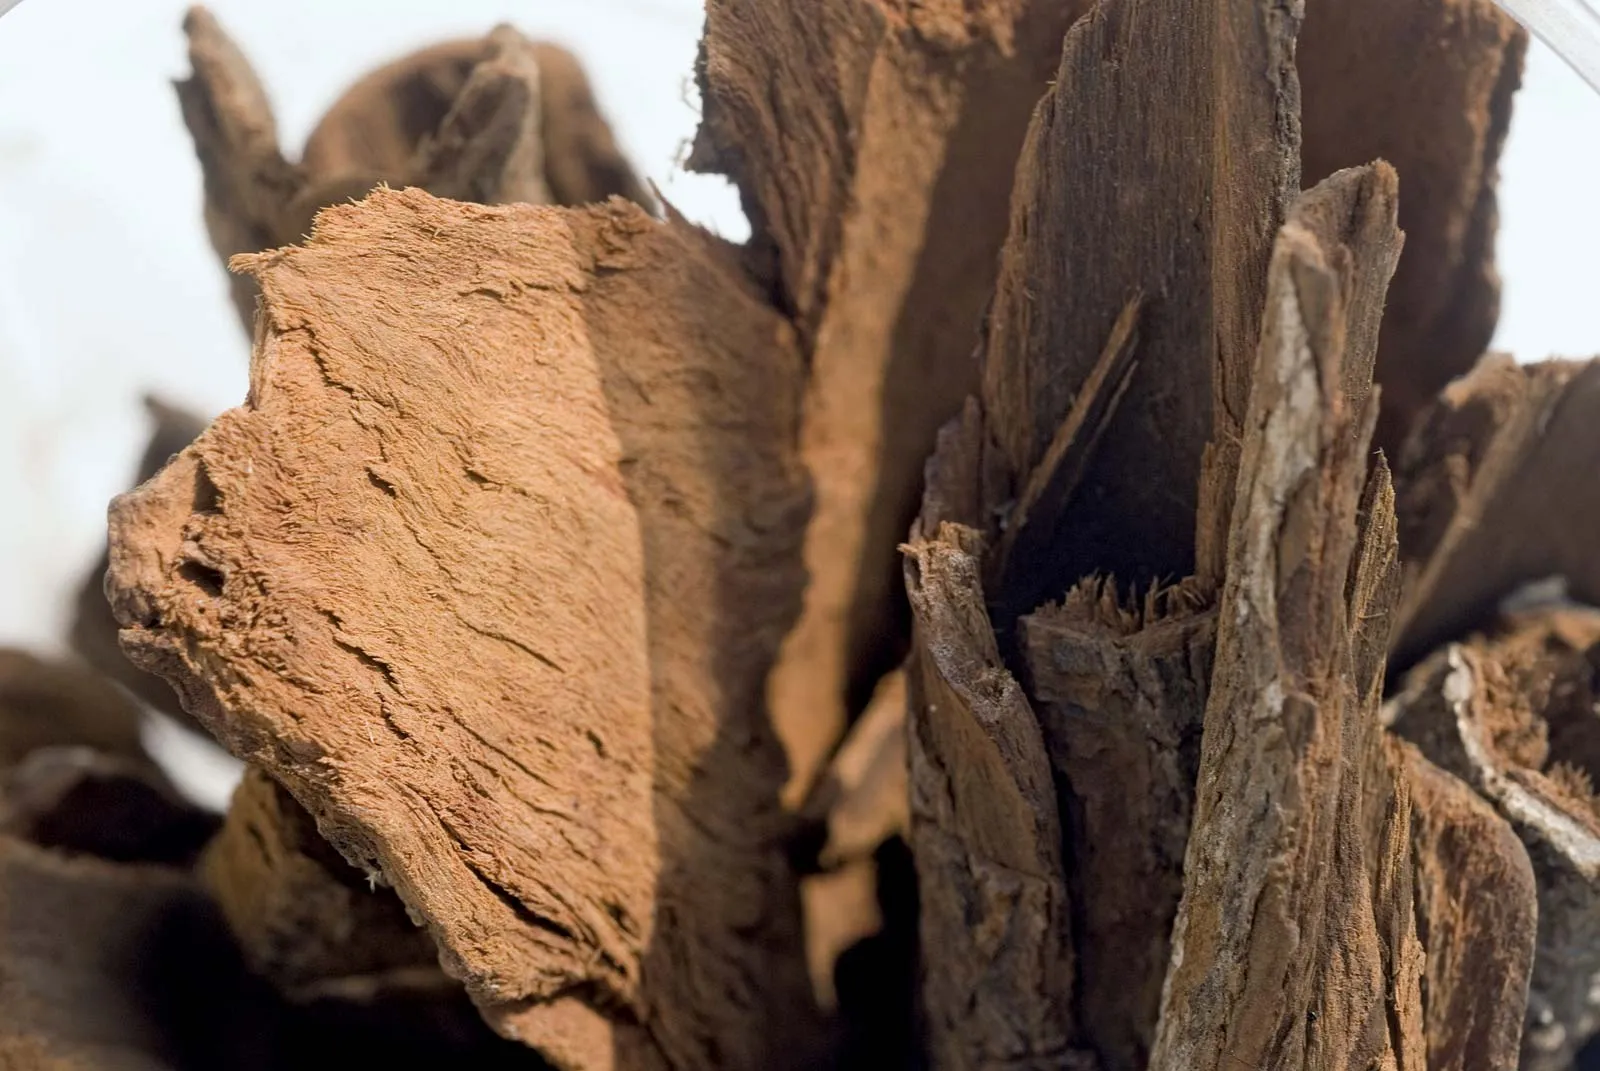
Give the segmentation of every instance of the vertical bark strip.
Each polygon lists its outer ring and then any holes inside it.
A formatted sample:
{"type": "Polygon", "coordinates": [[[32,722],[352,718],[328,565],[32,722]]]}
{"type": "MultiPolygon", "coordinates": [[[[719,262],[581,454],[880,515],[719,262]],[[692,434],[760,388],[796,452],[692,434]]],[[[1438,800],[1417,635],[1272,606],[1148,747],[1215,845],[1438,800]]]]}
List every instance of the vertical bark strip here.
{"type": "Polygon", "coordinates": [[[992,291],[1015,161],[1033,108],[1059,59],[1061,37],[1088,0],[987,0],[908,3],[903,0],[711,0],[699,71],[705,116],[690,165],[727,174],[739,185],[777,301],[794,319],[811,365],[802,448],[816,483],[817,507],[806,540],[807,589],[802,619],[785,647],[770,689],[775,720],[792,762],[791,803],[803,798],[845,729],[847,712],[900,656],[899,565],[895,551],[917,509],[921,471],[939,429],[973,388],[972,336],[992,291]]]}
{"type": "Polygon", "coordinates": [[[929,1054],[935,1068],[1032,1067],[1090,1067],[1089,1058],[1071,1051],[1073,961],[1059,822],[1050,768],[1037,720],[1019,685],[1002,664],[981,591],[981,537],[973,530],[946,523],[928,537],[915,530],[907,552],[906,579],[916,621],[909,724],[911,839],[920,884],[924,1013],[929,1054]]]}
{"type": "Polygon", "coordinates": [[[780,1066],[808,1059],[809,1005],[794,879],[782,843],[791,825],[776,802],[784,766],[761,699],[767,669],[798,608],[807,485],[795,450],[803,369],[790,327],[751,290],[726,249],[696,230],[657,223],[623,202],[585,211],[442,203],[416,189],[325,212],[309,245],[250,260],[267,300],[247,404],[226,414],[156,479],[114,506],[111,591],[129,655],[175,682],[191,711],[233,752],[265,768],[317,816],[322,833],[354,864],[381,874],[431,930],[444,961],[499,1029],[542,1048],[562,1067],[780,1066]]]}
{"type": "Polygon", "coordinates": [[[1039,717],[1062,799],[1074,917],[1082,923],[1074,933],[1083,1040],[1099,1054],[1103,1071],[1139,1071],[1148,1065],[1170,953],[1171,930],[1183,888],[1183,857],[1188,838],[1217,617],[1189,586],[1153,592],[1142,607],[1124,608],[1106,582],[1091,578],[1072,591],[1060,606],[1045,607],[1021,620],[1020,631],[1027,690],[1039,717]]]}
{"type": "Polygon", "coordinates": [[[1384,743],[1377,719],[1382,664],[1362,639],[1363,621],[1382,618],[1396,568],[1391,495],[1381,466],[1368,478],[1367,453],[1375,407],[1352,396],[1344,369],[1369,365],[1371,348],[1360,327],[1370,322],[1398,249],[1392,205],[1393,174],[1377,166],[1340,174],[1309,196],[1280,233],[1273,256],[1258,364],[1242,443],[1240,474],[1219,611],[1215,665],[1206,709],[1195,811],[1152,1068],[1208,1071],[1234,1067],[1421,1067],[1420,951],[1413,924],[1410,855],[1410,801],[1394,749],[1384,743]],[[1387,222],[1387,241],[1353,245],[1336,237],[1368,228],[1328,228],[1326,218],[1362,219],[1365,212],[1387,222]],[[1315,208],[1329,199],[1350,211],[1328,217],[1315,208]]]}
{"type": "Polygon", "coordinates": [[[1469,370],[1490,344],[1498,314],[1500,284],[1494,262],[1498,160],[1510,122],[1513,95],[1519,84],[1528,35],[1491,0],[1342,0],[1338,4],[1309,3],[1296,59],[1304,91],[1304,169],[1309,182],[1380,157],[1397,168],[1405,187],[1399,219],[1408,236],[1408,250],[1395,276],[1377,358],[1377,378],[1385,393],[1376,441],[1388,451],[1397,451],[1416,416],[1449,380],[1469,370]]]}

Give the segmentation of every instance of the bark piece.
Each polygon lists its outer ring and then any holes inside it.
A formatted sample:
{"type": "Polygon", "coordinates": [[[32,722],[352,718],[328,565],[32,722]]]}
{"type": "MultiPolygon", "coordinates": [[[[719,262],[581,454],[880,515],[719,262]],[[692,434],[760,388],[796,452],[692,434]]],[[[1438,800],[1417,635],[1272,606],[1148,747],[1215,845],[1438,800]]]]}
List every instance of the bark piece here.
{"type": "MultiPolygon", "coordinates": [[[[80,585],[68,638],[71,648],[95,670],[126,688],[146,704],[191,727],[198,728],[182,708],[172,688],[160,678],[139,670],[125,657],[117,641],[118,627],[105,593],[104,584],[110,558],[104,554],[80,585]]],[[[201,433],[207,423],[201,417],[149,396],[144,404],[154,426],[135,474],[134,487],[152,477],[201,433]]]]}
{"type": "Polygon", "coordinates": [[[1080,965],[1079,1006],[1084,1041],[1094,1047],[1107,1071],[1148,1067],[1170,952],[1171,929],[1183,888],[1183,856],[1189,833],[1201,732],[1217,624],[1216,611],[1189,586],[1150,592],[1143,605],[1124,607],[1109,583],[1092,578],[1073,589],[1061,605],[1044,608],[1020,621],[1020,640],[1028,693],[1037,712],[1061,792],[1069,853],[1067,867],[1074,900],[1076,959],[1080,965]]]}
{"type": "Polygon", "coordinates": [[[1409,576],[1392,660],[1400,667],[1408,666],[1449,640],[1460,639],[1490,621],[1499,602],[1529,582],[1562,576],[1573,599],[1600,604],[1600,565],[1593,551],[1593,533],[1600,529],[1600,494],[1591,475],[1600,464],[1600,362],[1555,361],[1518,368],[1506,358],[1490,358],[1444,393],[1435,407],[1422,417],[1401,458],[1398,475],[1402,506],[1413,519],[1404,534],[1409,576]]]}
{"type": "Polygon", "coordinates": [[[869,858],[890,837],[905,834],[909,819],[906,771],[906,715],[907,693],[905,673],[902,669],[884,678],[866,711],[854,726],[830,766],[829,772],[810,808],[825,813],[826,837],[818,858],[821,866],[830,868],[869,858]]]}
{"type": "Polygon", "coordinates": [[[138,708],[123,695],[84,666],[62,661],[48,661],[18,650],[0,649],[0,768],[16,765],[37,749],[61,746],[84,746],[131,761],[148,763],[140,741],[138,708]]]}
{"type": "MultiPolygon", "coordinates": [[[[504,24],[480,40],[444,43],[400,59],[366,76],[337,101],[313,132],[299,164],[289,163],[279,146],[270,104],[247,60],[208,11],[196,6],[184,20],[194,74],[177,87],[205,178],[207,226],[220,259],[300,242],[323,207],[362,197],[378,185],[419,186],[439,196],[490,204],[521,202],[583,204],[620,194],[646,206],[652,201],[620,154],[574,56],[556,46],[532,42],[504,24]]],[[[249,275],[235,275],[232,282],[236,306],[248,331],[255,319],[257,287],[249,275]]]]}
{"type": "Polygon", "coordinates": [[[1416,869],[1419,936],[1426,950],[1425,1003],[1428,1068],[1432,1071],[1505,1071],[1517,1067],[1537,935],[1538,900],[1534,872],[1526,850],[1506,820],[1462,781],[1431,763],[1412,747],[1406,749],[1407,776],[1413,798],[1413,847],[1416,869]]]}
{"type": "Polygon", "coordinates": [[[261,771],[251,768],[235,791],[223,829],[207,850],[201,869],[202,881],[218,905],[253,971],[299,1002],[356,988],[378,991],[388,988],[446,988],[451,984],[438,969],[437,952],[430,937],[407,917],[404,907],[390,890],[380,891],[323,840],[311,815],[261,771]]]}
{"type": "Polygon", "coordinates": [[[1416,416],[1449,380],[1468,371],[1488,347],[1499,312],[1499,279],[1494,262],[1498,158],[1509,126],[1513,94],[1519,85],[1527,34],[1491,0],[1422,0],[1399,4],[1381,0],[1353,0],[1337,5],[1309,4],[1296,58],[1303,88],[1304,169],[1308,181],[1381,157],[1396,168],[1405,187],[1398,218],[1408,237],[1408,248],[1393,281],[1377,358],[1377,378],[1385,392],[1376,439],[1386,450],[1397,451],[1416,416]]]}
{"type": "Polygon", "coordinates": [[[188,867],[218,828],[217,817],[182,799],[174,787],[147,762],[110,755],[81,747],[49,747],[36,750],[0,777],[0,832],[46,847],[90,855],[116,862],[143,862],[188,867]]]}
{"type": "MultiPolygon", "coordinates": [[[[1071,522],[1038,541],[1050,553],[1019,567],[1037,590],[990,593],[1018,614],[1064,594],[1078,579],[1100,571],[1136,584],[1195,572],[1197,494],[1205,449],[1217,423],[1213,484],[1229,490],[1272,237],[1298,184],[1297,88],[1292,59],[1298,17],[1283,6],[1236,0],[1221,5],[1117,0],[1099,5],[1070,30],[1052,89],[1037,109],[1018,168],[1009,234],[983,345],[982,398],[989,434],[1003,459],[1004,484],[986,495],[991,510],[1018,496],[1045,456],[1131,297],[1150,295],[1139,319],[1137,368],[1081,484],[1071,522]]],[[[1226,516],[1201,519],[1201,541],[1210,549],[1209,523],[1226,530],[1226,516]]]]}
{"type": "Polygon", "coordinates": [[[0,1045],[15,1052],[39,1051],[69,1067],[139,1071],[269,1067],[258,1039],[271,1037],[249,999],[249,985],[210,906],[184,873],[154,866],[125,867],[86,857],[72,859],[7,838],[0,838],[0,1045]]]}
{"type": "Polygon", "coordinates": [[[1062,35],[1088,0],[1002,0],[908,5],[896,0],[835,0],[798,6],[785,0],[718,0],[708,5],[699,76],[705,114],[690,166],[727,174],[737,183],[774,291],[800,331],[812,369],[803,434],[804,454],[816,482],[817,508],[805,541],[810,577],[802,620],[788,640],[770,688],[775,723],[788,751],[792,774],[785,800],[796,806],[806,798],[845,730],[849,712],[867,699],[875,679],[903,657],[898,546],[917,508],[921,471],[939,430],[976,383],[971,340],[993,286],[1013,168],[1031,112],[1057,63],[1062,35]]]}
{"type": "Polygon", "coordinates": [[[1010,1066],[1091,1067],[1092,1057],[1072,1051],[1075,1031],[1072,1015],[1073,958],[1058,814],[1048,758],[1037,720],[1016,680],[1002,665],[981,588],[982,538],[973,530],[948,523],[927,536],[915,528],[907,553],[906,582],[916,620],[909,715],[911,843],[919,876],[926,1040],[933,1066],[943,1068],[1010,1066]]]}
{"type": "Polygon", "coordinates": [[[1333,176],[1300,205],[1343,206],[1338,212],[1292,211],[1273,252],[1257,367],[1246,421],[1204,727],[1195,808],[1152,1068],[1215,1071],[1236,1067],[1423,1067],[1422,951],[1415,934],[1410,843],[1411,804],[1398,751],[1381,733],[1378,718],[1388,613],[1397,581],[1392,493],[1382,464],[1368,476],[1368,450],[1376,405],[1361,399],[1346,369],[1370,368],[1371,324],[1398,247],[1392,200],[1371,195],[1394,188],[1392,171],[1376,166],[1333,176]],[[1354,241],[1340,236],[1369,234],[1364,217],[1387,222],[1387,241],[1354,241]]]}
{"type": "Polygon", "coordinates": [[[798,607],[807,485],[795,450],[803,367],[790,329],[747,284],[726,247],[689,227],[659,224],[621,201],[590,210],[471,207],[406,190],[323,213],[311,244],[254,259],[267,302],[247,406],[226,414],[154,481],[114,504],[111,591],[130,657],[173,681],[196,716],[234,753],[266,770],[318,816],[318,827],[348,860],[391,881],[495,1027],[546,1051],[560,1066],[781,1066],[806,1059],[808,996],[794,879],[783,849],[791,824],[775,800],[784,769],[761,702],[767,668],[798,607]]]}
{"type": "MultiPolygon", "coordinates": [[[[1600,770],[1600,722],[1595,713],[1595,666],[1600,659],[1600,611],[1553,609],[1508,621],[1498,634],[1448,646],[1414,668],[1385,714],[1395,731],[1410,739],[1434,762],[1475,788],[1509,821],[1528,849],[1538,887],[1537,946],[1522,1038],[1521,1067],[1533,1071],[1568,1068],[1579,1048],[1600,1030],[1600,1009],[1592,981],[1600,972],[1600,824],[1591,778],[1600,770]]],[[[1501,934],[1502,943],[1511,946],[1511,934],[1501,934]]]]}

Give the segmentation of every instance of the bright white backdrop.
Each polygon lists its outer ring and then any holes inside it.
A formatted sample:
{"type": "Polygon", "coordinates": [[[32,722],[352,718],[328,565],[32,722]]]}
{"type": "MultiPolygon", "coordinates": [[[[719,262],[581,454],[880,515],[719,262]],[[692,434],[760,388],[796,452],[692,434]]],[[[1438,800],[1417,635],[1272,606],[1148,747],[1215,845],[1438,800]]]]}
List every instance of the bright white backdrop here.
{"type": "MultiPolygon", "coordinates": [[[[106,500],[126,481],[146,433],[139,397],[149,390],[209,414],[236,403],[244,394],[246,349],[200,221],[199,175],[169,82],[188,72],[181,32],[183,0],[27,0],[0,21],[0,642],[52,648],[64,627],[68,591],[99,549],[106,500]]],[[[626,151],[681,211],[737,240],[747,230],[731,190],[718,180],[685,175],[675,166],[697,120],[690,79],[703,0],[274,0],[211,0],[210,6],[253,60],[274,101],[285,146],[297,148],[322,110],[357,73],[421,45],[453,36],[477,36],[500,20],[565,44],[582,55],[626,151]]],[[[1534,48],[1503,168],[1501,261],[1507,285],[1499,345],[1525,359],[1600,354],[1600,202],[1593,193],[1600,168],[1600,100],[1546,49],[1534,48]]]]}

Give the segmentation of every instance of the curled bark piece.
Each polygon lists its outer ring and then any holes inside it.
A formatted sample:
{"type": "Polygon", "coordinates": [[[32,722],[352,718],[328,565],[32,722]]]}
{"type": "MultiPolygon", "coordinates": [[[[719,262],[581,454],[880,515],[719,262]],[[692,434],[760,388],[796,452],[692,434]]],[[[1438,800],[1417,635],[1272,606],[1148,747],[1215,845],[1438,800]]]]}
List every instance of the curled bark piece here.
{"type": "Polygon", "coordinates": [[[1527,852],[1507,821],[1461,780],[1437,767],[1409,745],[1405,750],[1407,777],[1414,800],[1412,837],[1416,871],[1419,936],[1426,950],[1425,1025],[1429,1071],[1506,1071],[1517,1067],[1537,935],[1538,905],[1535,877],[1527,852]]]}
{"type": "Polygon", "coordinates": [[[365,990],[414,987],[445,989],[452,985],[438,969],[436,949],[428,935],[409,920],[401,903],[387,890],[380,891],[323,840],[311,815],[259,770],[251,768],[236,789],[223,828],[207,850],[200,871],[204,885],[220,908],[253,971],[269,980],[293,1000],[302,1001],[359,987],[365,990]]]}
{"type": "Polygon", "coordinates": [[[1411,664],[1441,645],[1488,623],[1498,602],[1529,582],[1562,576],[1573,599],[1600,604],[1600,561],[1594,553],[1593,533],[1600,529],[1600,493],[1592,476],[1600,465],[1600,362],[1555,361],[1520,367],[1496,356],[1450,387],[1420,422],[1402,455],[1397,477],[1403,506],[1411,520],[1403,537],[1410,567],[1392,660],[1400,668],[1411,664]]]}
{"type": "Polygon", "coordinates": [[[110,590],[130,657],[174,682],[189,709],[234,753],[264,768],[317,816],[320,829],[348,860],[391,881],[495,1027],[550,1052],[562,1066],[782,1066],[807,1059],[808,995],[794,880],[783,845],[792,825],[775,800],[785,771],[762,704],[764,679],[804,584],[798,546],[810,498],[795,447],[803,367],[790,329],[749,286],[727,248],[694,229],[658,223],[622,201],[590,210],[487,208],[380,190],[361,204],[325,212],[309,245],[254,259],[266,307],[247,405],[223,415],[172,467],[113,506],[110,590]]]}
{"type": "MultiPolygon", "coordinates": [[[[1382,465],[1368,477],[1367,454],[1376,407],[1352,396],[1345,368],[1371,366],[1360,325],[1372,322],[1383,289],[1367,276],[1388,277],[1398,245],[1391,204],[1374,210],[1388,221],[1389,241],[1367,245],[1348,262],[1331,229],[1293,211],[1273,251],[1259,357],[1246,422],[1204,728],[1194,817],[1184,864],[1184,887],[1151,1068],[1209,1071],[1238,1067],[1424,1066],[1420,980],[1423,956],[1415,935],[1410,854],[1410,801],[1398,754],[1378,725],[1383,641],[1365,635],[1386,625],[1396,568],[1392,494],[1382,465]]],[[[1392,172],[1377,167],[1339,174],[1311,195],[1310,204],[1332,197],[1360,218],[1372,187],[1393,186],[1392,172]]]]}
{"type": "Polygon", "coordinates": [[[1408,249],[1394,278],[1377,358],[1377,378],[1385,393],[1376,439],[1386,450],[1397,451],[1416,416],[1449,380],[1468,371],[1488,347],[1499,312],[1499,279],[1494,262],[1498,158],[1510,123],[1512,98],[1520,82],[1527,33],[1491,0],[1421,0],[1400,4],[1379,0],[1353,0],[1337,5],[1309,4],[1296,58],[1303,86],[1304,168],[1309,181],[1381,157],[1397,168],[1405,187],[1398,220],[1408,236],[1408,249]]]}
{"type": "Polygon", "coordinates": [[[0,778],[0,832],[49,848],[90,855],[116,862],[143,862],[188,867],[218,828],[217,818],[182,799],[170,783],[146,762],[109,755],[81,747],[52,747],[36,750],[0,778]]]}
{"type": "Polygon", "coordinates": [[[787,642],[770,688],[775,721],[793,771],[785,800],[804,801],[873,682],[903,656],[897,547],[917,509],[921,470],[940,426],[956,412],[976,381],[971,337],[992,291],[1015,161],[1033,108],[1057,63],[1062,35],[1088,0],[979,0],[964,4],[904,4],[894,0],[834,0],[797,6],[787,0],[717,0],[709,4],[699,72],[705,114],[690,166],[727,174],[738,184],[755,233],[754,250],[771,260],[772,287],[801,333],[811,367],[802,449],[816,481],[817,508],[805,541],[809,580],[801,622],[787,642]]]}
{"type": "Polygon", "coordinates": [[[37,749],[56,746],[85,746],[134,762],[148,762],[140,742],[139,711],[131,701],[84,666],[63,662],[51,662],[20,651],[0,649],[0,768],[13,766],[37,749]]]}
{"type": "MultiPolygon", "coordinates": [[[[184,712],[172,688],[160,678],[139,670],[125,657],[117,641],[118,628],[103,587],[110,559],[105,554],[83,580],[76,597],[75,612],[67,640],[74,651],[99,673],[122,685],[146,704],[194,728],[193,720],[184,712]]],[[[136,486],[154,476],[165,464],[198,436],[207,423],[201,417],[151,397],[145,399],[145,407],[154,425],[131,486],[136,486]]]]}
{"type": "Polygon", "coordinates": [[[907,550],[906,581],[915,619],[909,724],[912,847],[919,877],[927,1046],[935,1068],[1011,1066],[1092,1067],[1092,1057],[1072,1051],[1075,1029],[1072,1017],[1073,955],[1054,786],[1039,725],[1020,687],[1001,663],[981,588],[981,535],[948,523],[926,538],[916,529],[907,550]]]}
{"type": "Polygon", "coordinates": [[[4,979],[4,999],[0,1001],[0,1051],[34,1048],[70,1067],[140,1071],[194,1071],[217,1066],[262,1071],[270,1066],[261,1041],[271,1039],[269,1016],[250,1000],[250,985],[209,905],[185,873],[160,867],[120,866],[88,857],[72,858],[0,837],[0,970],[4,979]]]}
{"type": "Polygon", "coordinates": [[[1509,821],[1528,849],[1538,886],[1537,947],[1523,1032],[1520,1067],[1533,1071],[1568,1068],[1579,1048],[1600,1030],[1600,1008],[1593,981],[1600,973],[1600,822],[1591,779],[1600,767],[1600,728],[1595,713],[1594,667],[1600,655],[1600,612],[1557,609],[1511,620],[1497,636],[1447,646],[1411,671],[1401,692],[1384,712],[1396,732],[1413,741],[1434,762],[1475,788],[1509,821]]]}
{"type": "Polygon", "coordinates": [[[1049,551],[1017,566],[1036,590],[990,595],[1022,612],[1065,593],[1081,577],[1103,571],[1138,585],[1194,572],[1197,497],[1203,453],[1218,421],[1215,485],[1231,491],[1234,448],[1259,326],[1261,288],[1272,238],[1298,182],[1297,94],[1292,59],[1297,18],[1281,5],[1235,0],[1222,5],[1115,0],[1099,5],[1069,31],[1052,89],[1037,109],[1018,168],[1009,233],[983,347],[982,406],[1007,479],[984,503],[991,511],[1020,495],[1085,386],[1126,303],[1141,292],[1152,296],[1139,318],[1138,365],[1077,493],[1086,507],[1042,545],[1049,551]]]}
{"type": "Polygon", "coordinates": [[[1169,956],[1172,925],[1183,889],[1183,856],[1189,833],[1204,711],[1217,623],[1216,614],[1190,586],[1151,592],[1142,607],[1124,608],[1107,582],[1092,578],[1071,591],[1061,605],[1041,609],[1020,622],[1020,645],[1027,670],[1027,690],[1038,713],[1061,792],[1069,853],[1068,870],[1078,928],[1074,935],[1080,972],[1079,1004],[1084,1041],[1096,1050],[1106,1071],[1134,1071],[1148,1066],[1169,956]]]}
{"type": "MultiPolygon", "coordinates": [[[[206,218],[216,250],[225,265],[232,256],[300,242],[323,207],[362,197],[378,185],[419,186],[439,196],[482,203],[589,203],[619,194],[646,206],[653,203],[618,150],[576,59],[563,49],[529,40],[507,25],[498,27],[483,39],[437,45],[387,65],[358,82],[329,110],[309,139],[300,164],[288,163],[280,149],[269,103],[247,61],[208,11],[196,6],[185,21],[194,75],[177,87],[206,181],[206,218]]],[[[246,329],[255,321],[256,284],[248,275],[233,276],[234,297],[246,329]]]]}

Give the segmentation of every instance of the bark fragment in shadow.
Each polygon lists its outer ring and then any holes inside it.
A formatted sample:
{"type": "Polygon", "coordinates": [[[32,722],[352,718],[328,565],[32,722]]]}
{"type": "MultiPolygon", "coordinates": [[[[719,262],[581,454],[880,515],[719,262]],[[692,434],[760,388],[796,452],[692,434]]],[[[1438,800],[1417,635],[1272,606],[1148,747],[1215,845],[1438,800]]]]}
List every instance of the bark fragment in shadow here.
{"type": "MultiPolygon", "coordinates": [[[[1600,1030],[1600,1008],[1594,983],[1600,972],[1600,824],[1591,781],[1600,768],[1600,719],[1595,715],[1596,665],[1600,663],[1600,611],[1555,607],[1508,619],[1496,633],[1445,647],[1414,668],[1384,714],[1396,732],[1414,742],[1429,759],[1476,789],[1517,832],[1531,859],[1538,890],[1537,946],[1522,1036],[1521,1067],[1535,1071],[1568,1068],[1581,1045],[1600,1030]]],[[[1510,934],[1499,939],[1511,947],[1510,934]]]]}
{"type": "Polygon", "coordinates": [[[1396,167],[1405,189],[1398,216],[1409,242],[1391,287],[1377,359],[1377,380],[1385,392],[1375,441],[1389,452],[1398,451],[1415,417],[1452,378],[1468,371],[1488,347],[1498,316],[1500,283],[1494,260],[1498,160],[1510,122],[1513,96],[1520,83],[1527,33],[1490,0],[1348,0],[1337,5],[1309,3],[1296,57],[1303,88],[1304,169],[1308,182],[1378,158],[1396,167]]]}
{"type": "Polygon", "coordinates": [[[1600,530],[1600,489],[1592,475],[1600,466],[1600,362],[1552,361],[1520,367],[1503,357],[1491,357],[1445,391],[1421,420],[1401,456],[1396,479],[1408,524],[1401,537],[1409,571],[1392,660],[1401,668],[1489,623],[1499,602],[1527,584],[1560,576],[1574,600],[1600,605],[1600,559],[1594,554],[1593,535],[1600,530]]]}
{"type": "Polygon", "coordinates": [[[785,771],[761,701],[767,668],[798,607],[807,484],[795,449],[803,369],[790,327],[753,292],[727,248],[692,228],[659,223],[623,202],[588,210],[466,206],[407,190],[323,213],[311,244],[254,259],[267,301],[247,405],[223,415],[159,477],[114,505],[110,589],[130,656],[175,683],[189,708],[233,753],[265,769],[317,816],[320,830],[351,863],[387,879],[435,937],[443,961],[499,1030],[533,1044],[561,1066],[778,1066],[807,1059],[811,1025],[795,883],[784,849],[792,824],[775,799],[785,771]],[[197,510],[196,484],[213,489],[197,510]]]}
{"type": "Polygon", "coordinates": [[[786,799],[795,807],[808,795],[847,726],[847,716],[903,655],[904,614],[896,549],[917,509],[921,472],[939,429],[976,383],[971,339],[992,291],[1015,162],[1031,112],[1058,62],[1061,37],[1088,0],[981,0],[963,5],[906,5],[888,0],[828,0],[801,5],[784,0],[716,0],[710,4],[698,72],[705,114],[690,166],[729,175],[738,185],[755,234],[751,255],[799,332],[811,367],[802,445],[817,488],[817,509],[806,538],[808,585],[802,619],[786,644],[770,690],[775,720],[793,769],[786,799]]]}
{"type": "Polygon", "coordinates": [[[1061,834],[1050,767],[1037,720],[1021,688],[1002,664],[981,588],[982,538],[973,530],[947,523],[926,537],[918,526],[907,549],[906,580],[915,618],[909,724],[911,845],[919,875],[926,1045],[935,1067],[1039,1066],[1092,1068],[1093,1057],[1073,1050],[1076,1032],[1072,1012],[1073,958],[1061,834]]]}

